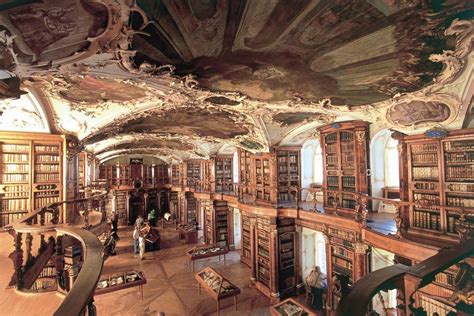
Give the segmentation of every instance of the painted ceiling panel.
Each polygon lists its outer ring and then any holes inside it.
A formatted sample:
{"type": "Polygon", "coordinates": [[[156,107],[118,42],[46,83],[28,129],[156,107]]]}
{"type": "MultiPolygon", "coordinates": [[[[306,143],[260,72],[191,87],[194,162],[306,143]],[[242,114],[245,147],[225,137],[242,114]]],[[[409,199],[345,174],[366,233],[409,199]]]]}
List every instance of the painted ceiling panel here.
{"type": "Polygon", "coordinates": [[[187,157],[203,157],[240,147],[256,152],[269,150],[272,145],[299,144],[314,134],[317,127],[330,122],[361,119],[371,122],[377,128],[384,126],[410,133],[418,132],[440,124],[453,128],[462,126],[466,109],[466,91],[471,79],[465,72],[472,72],[473,4],[467,1],[432,2],[423,0],[399,1],[367,0],[322,0],[300,1],[268,0],[134,1],[116,0],[45,0],[40,3],[4,7],[0,14],[0,64],[17,76],[12,78],[0,78],[0,95],[4,98],[20,95],[20,88],[33,88],[52,111],[51,123],[60,131],[77,137],[81,145],[104,159],[113,155],[152,153],[157,156],[181,160],[187,157]]]}

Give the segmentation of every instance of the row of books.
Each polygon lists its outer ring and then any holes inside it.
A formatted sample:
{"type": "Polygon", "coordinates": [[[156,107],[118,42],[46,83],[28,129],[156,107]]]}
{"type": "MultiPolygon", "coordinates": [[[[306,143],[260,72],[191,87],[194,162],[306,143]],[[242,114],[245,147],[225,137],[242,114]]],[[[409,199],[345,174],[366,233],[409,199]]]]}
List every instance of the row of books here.
{"type": "Polygon", "coordinates": [[[17,144],[3,144],[1,145],[1,149],[4,153],[5,151],[12,152],[28,152],[29,150],[29,145],[17,144]]]}
{"type": "Polygon", "coordinates": [[[336,154],[338,152],[338,148],[337,143],[326,143],[325,149],[325,153],[328,154],[336,154]]]}
{"type": "Polygon", "coordinates": [[[355,177],[353,177],[343,176],[342,179],[342,183],[343,187],[351,187],[355,186],[355,177]]]}
{"type": "Polygon", "coordinates": [[[60,162],[60,156],[56,155],[46,155],[42,154],[40,155],[36,155],[36,161],[39,162],[60,162]]]}
{"type": "Polygon", "coordinates": [[[338,186],[339,184],[339,177],[337,176],[327,176],[327,185],[332,186],[338,186]]]}
{"type": "Polygon", "coordinates": [[[29,165],[27,164],[7,164],[9,163],[1,165],[0,166],[0,172],[5,173],[18,173],[29,172],[29,165]]]}
{"type": "Polygon", "coordinates": [[[427,201],[428,203],[440,205],[440,199],[439,195],[430,194],[420,193],[414,193],[413,196],[413,200],[416,202],[423,202],[427,201]]]}
{"type": "Polygon", "coordinates": [[[442,272],[435,275],[435,282],[448,286],[453,286],[455,276],[456,275],[449,273],[442,272]]]}
{"type": "Polygon", "coordinates": [[[354,143],[352,142],[345,142],[341,143],[341,151],[344,153],[353,153],[354,151],[354,143]]]}
{"type": "Polygon", "coordinates": [[[29,162],[29,155],[27,154],[17,154],[9,153],[6,153],[2,154],[2,159],[4,163],[16,163],[29,162]]]}
{"type": "Polygon", "coordinates": [[[421,153],[417,154],[413,153],[411,157],[412,158],[412,162],[414,165],[419,164],[437,164],[438,162],[438,157],[437,153],[421,153]]]}
{"type": "Polygon", "coordinates": [[[56,182],[60,180],[59,177],[59,173],[52,173],[48,174],[36,174],[35,177],[36,182],[56,182]]]}
{"type": "Polygon", "coordinates": [[[423,144],[413,144],[410,146],[412,154],[413,153],[420,153],[437,152],[438,150],[438,148],[437,143],[427,143],[423,144]]]}
{"type": "Polygon", "coordinates": [[[35,171],[38,172],[59,172],[60,168],[59,164],[47,164],[45,165],[41,164],[35,166],[35,171]]]}
{"type": "Polygon", "coordinates": [[[424,211],[414,210],[413,215],[414,213],[414,226],[420,228],[435,230],[439,230],[440,228],[440,217],[439,213],[435,213],[429,212],[424,211]]]}
{"type": "Polygon", "coordinates": [[[447,205],[452,206],[465,207],[474,208],[474,197],[470,198],[460,197],[452,197],[448,196],[447,199],[447,205]]]}
{"type": "Polygon", "coordinates": [[[338,246],[334,245],[331,245],[331,249],[334,254],[351,259],[353,258],[353,252],[348,250],[343,247],[338,246]]]}
{"type": "Polygon", "coordinates": [[[444,145],[445,150],[449,151],[450,150],[474,150],[474,141],[470,140],[466,140],[462,141],[457,141],[445,142],[444,145]]]}
{"type": "Polygon", "coordinates": [[[40,192],[35,192],[35,196],[38,197],[54,195],[59,195],[59,191],[38,191],[40,192]]]}
{"type": "Polygon", "coordinates": [[[17,199],[19,198],[15,199],[1,200],[1,211],[5,212],[9,212],[21,210],[28,210],[29,208],[29,200],[28,198],[22,199],[17,199]]]}
{"type": "Polygon", "coordinates": [[[3,174],[1,175],[2,183],[9,183],[28,182],[29,180],[29,174],[3,174]]]}
{"type": "Polygon", "coordinates": [[[346,260],[339,257],[332,256],[332,263],[341,267],[352,270],[352,261],[346,260]]]}
{"type": "Polygon", "coordinates": [[[35,145],[35,151],[42,152],[57,152],[59,151],[59,147],[57,146],[49,146],[39,145],[35,145]]]}
{"type": "Polygon", "coordinates": [[[35,209],[38,208],[45,206],[49,204],[54,203],[59,201],[59,196],[54,197],[52,196],[48,197],[35,198],[35,209]]]}
{"type": "Polygon", "coordinates": [[[447,186],[448,190],[462,192],[473,192],[474,194],[474,184],[450,184],[447,186]]]}
{"type": "Polygon", "coordinates": [[[422,190],[434,190],[436,189],[436,185],[433,183],[417,183],[414,185],[415,189],[422,190]]]}
{"type": "Polygon", "coordinates": [[[464,162],[474,162],[474,151],[470,151],[472,152],[466,152],[446,153],[445,158],[445,162],[449,163],[464,162]]]}
{"type": "Polygon", "coordinates": [[[474,178],[474,166],[469,166],[465,165],[467,166],[447,166],[446,169],[446,177],[449,178],[455,179],[456,178],[464,178],[462,179],[469,178],[474,178]]]}
{"type": "Polygon", "coordinates": [[[435,179],[439,177],[439,172],[437,167],[415,167],[412,169],[413,173],[413,178],[416,179],[435,179]]]}
{"type": "Polygon", "coordinates": [[[337,133],[332,133],[325,136],[325,143],[333,143],[337,141],[337,133]]]}
{"type": "Polygon", "coordinates": [[[354,134],[351,132],[345,131],[341,131],[340,135],[341,141],[349,141],[354,139],[354,134]]]}

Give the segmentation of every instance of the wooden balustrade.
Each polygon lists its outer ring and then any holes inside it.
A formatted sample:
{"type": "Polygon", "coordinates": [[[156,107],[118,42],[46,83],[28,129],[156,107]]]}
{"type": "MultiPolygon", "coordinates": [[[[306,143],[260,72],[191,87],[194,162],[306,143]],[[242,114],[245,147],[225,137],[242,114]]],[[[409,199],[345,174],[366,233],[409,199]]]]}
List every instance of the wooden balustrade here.
{"type": "Polygon", "coordinates": [[[14,274],[9,283],[10,287],[14,286],[21,291],[29,290],[40,275],[47,263],[54,257],[54,266],[56,273],[55,277],[58,289],[62,288],[64,278],[63,274],[64,266],[63,256],[64,248],[78,242],[82,244],[84,259],[79,275],[66,297],[55,313],[55,315],[83,315],[86,309],[91,307],[94,292],[99,278],[103,263],[103,252],[102,245],[95,235],[103,231],[102,227],[106,219],[105,207],[107,202],[108,192],[106,187],[96,184],[91,187],[81,189],[86,197],[77,199],[55,202],[33,211],[4,227],[13,236],[15,249],[9,257],[13,260],[14,268],[14,274]],[[64,222],[62,212],[69,205],[84,216],[84,227],[91,231],[77,227],[73,227],[64,222]],[[102,214],[100,224],[92,228],[88,220],[88,214],[92,209],[102,214]],[[35,256],[32,252],[33,234],[40,235],[40,246],[35,256]],[[45,237],[46,233],[51,235],[46,243],[45,237]],[[56,232],[56,237],[50,234],[56,232]]]}

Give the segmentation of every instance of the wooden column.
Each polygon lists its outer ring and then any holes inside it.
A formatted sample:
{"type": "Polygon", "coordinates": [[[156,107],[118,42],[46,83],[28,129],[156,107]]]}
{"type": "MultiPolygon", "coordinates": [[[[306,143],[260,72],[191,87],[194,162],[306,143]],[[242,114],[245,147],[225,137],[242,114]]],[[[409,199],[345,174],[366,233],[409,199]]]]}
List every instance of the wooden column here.
{"type": "Polygon", "coordinates": [[[32,262],[33,257],[32,254],[32,245],[33,237],[31,233],[27,233],[26,236],[25,240],[26,252],[26,258],[25,267],[28,268],[32,262]]]}
{"type": "Polygon", "coordinates": [[[302,274],[302,265],[301,258],[302,260],[301,251],[301,244],[302,230],[302,226],[298,225],[295,225],[296,232],[295,235],[295,261],[296,259],[295,265],[296,287],[296,291],[298,295],[304,292],[304,286],[302,274]]]}
{"type": "Polygon", "coordinates": [[[250,281],[251,285],[254,285],[256,281],[257,274],[256,253],[257,244],[256,246],[257,239],[256,236],[256,217],[252,217],[248,220],[250,220],[250,244],[251,256],[250,254],[251,274],[250,281]]]}
{"type": "Polygon", "coordinates": [[[23,287],[23,266],[22,268],[23,261],[22,238],[22,233],[16,233],[14,237],[15,239],[14,248],[15,246],[14,259],[14,266],[15,272],[13,277],[9,285],[11,286],[15,285],[18,290],[22,289],[23,287]]]}
{"type": "Polygon", "coordinates": [[[64,253],[62,245],[62,240],[63,236],[57,236],[55,249],[55,253],[56,253],[54,265],[55,265],[56,275],[56,280],[58,288],[64,288],[64,253]]]}
{"type": "Polygon", "coordinates": [[[332,263],[331,259],[332,255],[329,236],[327,234],[327,228],[323,233],[324,238],[325,242],[326,251],[327,279],[327,288],[326,309],[327,315],[331,315],[331,311],[333,306],[333,299],[332,295],[333,287],[332,272],[333,268],[332,267],[332,263]]]}
{"type": "Polygon", "coordinates": [[[369,246],[361,242],[358,242],[354,244],[354,266],[353,268],[354,282],[356,282],[367,273],[368,269],[367,251],[369,250],[369,246]]]}
{"type": "Polygon", "coordinates": [[[271,218],[270,231],[270,243],[271,277],[270,287],[271,295],[271,301],[278,301],[279,297],[279,284],[278,279],[279,281],[278,264],[278,255],[279,251],[278,246],[278,232],[276,222],[276,218],[271,218]]]}

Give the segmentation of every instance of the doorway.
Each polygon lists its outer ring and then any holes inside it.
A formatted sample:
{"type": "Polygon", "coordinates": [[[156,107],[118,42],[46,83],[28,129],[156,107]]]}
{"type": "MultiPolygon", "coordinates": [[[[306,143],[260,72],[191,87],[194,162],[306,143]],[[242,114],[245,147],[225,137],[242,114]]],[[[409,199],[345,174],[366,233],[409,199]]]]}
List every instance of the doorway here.
{"type": "Polygon", "coordinates": [[[303,228],[302,233],[302,238],[301,242],[302,248],[301,257],[302,267],[302,271],[303,281],[309,275],[314,266],[319,266],[322,272],[327,275],[326,249],[326,245],[323,233],[318,231],[306,228],[303,228]]]}
{"type": "Polygon", "coordinates": [[[240,250],[241,248],[241,214],[239,209],[237,208],[233,208],[233,219],[234,227],[233,232],[234,230],[234,244],[235,250],[240,250]]]}
{"type": "Polygon", "coordinates": [[[133,225],[138,217],[139,216],[145,218],[145,212],[144,201],[143,197],[140,193],[139,195],[135,195],[130,198],[129,203],[129,225],[133,225]]]}

